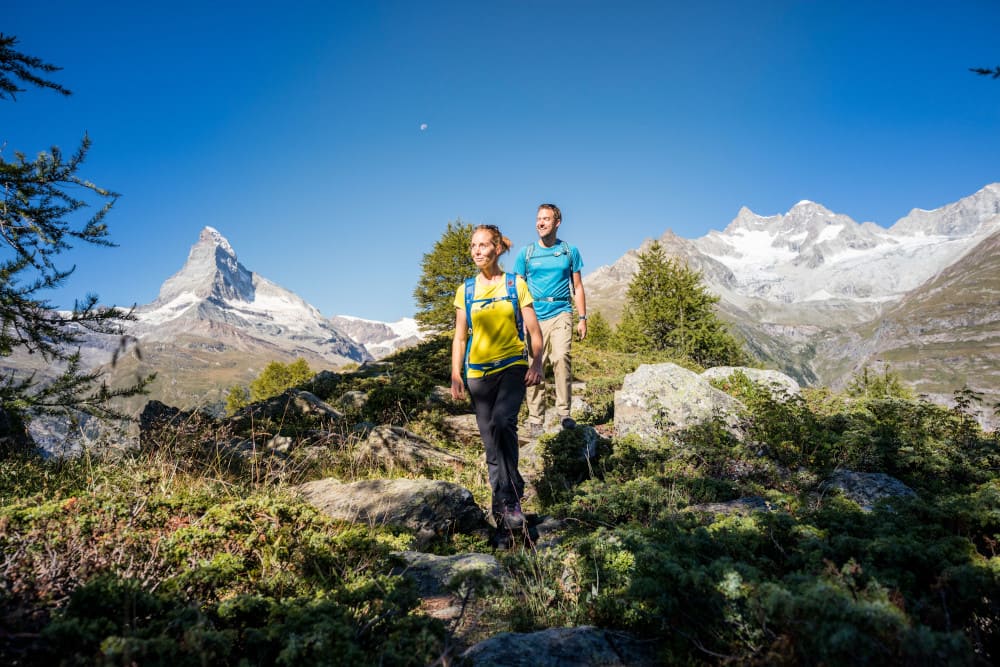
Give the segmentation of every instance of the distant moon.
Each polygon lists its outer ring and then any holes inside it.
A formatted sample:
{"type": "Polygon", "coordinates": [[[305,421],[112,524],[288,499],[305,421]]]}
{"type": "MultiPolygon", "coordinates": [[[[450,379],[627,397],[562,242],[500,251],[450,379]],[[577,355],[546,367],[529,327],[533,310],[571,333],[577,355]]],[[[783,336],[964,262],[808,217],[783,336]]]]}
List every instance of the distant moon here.
{"type": "Polygon", "coordinates": [[[419,127],[420,131],[424,131],[428,129],[428,124],[426,123],[421,123],[419,127]]]}

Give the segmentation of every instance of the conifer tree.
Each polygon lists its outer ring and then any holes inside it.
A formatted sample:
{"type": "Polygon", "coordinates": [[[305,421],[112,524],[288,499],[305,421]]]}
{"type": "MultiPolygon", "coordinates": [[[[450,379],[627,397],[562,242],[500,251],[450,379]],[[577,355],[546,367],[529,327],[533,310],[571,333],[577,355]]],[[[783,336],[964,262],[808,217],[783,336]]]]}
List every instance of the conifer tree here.
{"type": "MultiPolygon", "coordinates": [[[[62,369],[60,376],[49,382],[40,382],[35,375],[9,371],[0,380],[0,452],[25,444],[24,423],[33,414],[73,413],[76,409],[101,417],[122,417],[112,405],[112,399],[142,393],[151,376],[123,389],[109,389],[101,372],[84,370],[77,347],[86,332],[123,335],[122,322],[134,318],[133,314],[113,307],[99,307],[96,294],[75,303],[72,312],[61,312],[42,296],[44,292],[62,286],[74,269],[59,267],[55,261],[77,241],[112,247],[104,220],[119,195],[86,181],[78,172],[91,145],[86,135],[77,150],[67,157],[56,146],[32,159],[17,151],[9,160],[0,136],[0,330],[0,358],[18,354],[38,354],[47,362],[62,369]],[[89,217],[80,215],[95,201],[100,207],[89,217]]],[[[44,77],[59,68],[15,50],[16,38],[0,34],[0,100],[14,101],[24,83],[70,95],[70,91],[44,77]]]]}
{"type": "Polygon", "coordinates": [[[611,347],[614,333],[607,319],[603,316],[601,312],[591,309],[588,315],[587,335],[581,344],[598,349],[608,349],[611,347]]]}
{"type": "Polygon", "coordinates": [[[906,400],[913,400],[916,396],[912,390],[904,384],[899,374],[892,370],[889,364],[884,364],[881,373],[872,369],[866,364],[857,372],[853,375],[845,390],[846,394],[853,398],[876,399],[896,398],[906,400]]]}
{"type": "Polygon", "coordinates": [[[705,367],[720,365],[735,365],[745,363],[746,355],[741,345],[728,331],[713,309],[719,298],[708,293],[701,281],[701,274],[673,258],[667,258],[661,245],[655,241],[639,258],[639,268],[628,289],[624,313],[615,334],[615,346],[624,351],[662,350],[686,357],[705,367]]]}
{"type": "Polygon", "coordinates": [[[225,411],[227,415],[234,415],[241,410],[250,404],[250,393],[247,387],[240,385],[235,385],[230,387],[226,397],[226,402],[225,411]]]}
{"type": "Polygon", "coordinates": [[[273,361],[268,364],[257,378],[252,381],[249,388],[249,397],[251,402],[258,402],[276,396],[289,389],[304,383],[313,377],[314,373],[304,359],[299,358],[289,364],[273,361]]]}
{"type": "Polygon", "coordinates": [[[447,228],[430,252],[423,255],[421,276],[413,294],[418,308],[415,319],[421,326],[432,331],[443,332],[455,325],[455,309],[453,303],[457,286],[467,278],[475,275],[476,268],[471,258],[470,247],[473,225],[456,220],[448,223],[447,228]]]}

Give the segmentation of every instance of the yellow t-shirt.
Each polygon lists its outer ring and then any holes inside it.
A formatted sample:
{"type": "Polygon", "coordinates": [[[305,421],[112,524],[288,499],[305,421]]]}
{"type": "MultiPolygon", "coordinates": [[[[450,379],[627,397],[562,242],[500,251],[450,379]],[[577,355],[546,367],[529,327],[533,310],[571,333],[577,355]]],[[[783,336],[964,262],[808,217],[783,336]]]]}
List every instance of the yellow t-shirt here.
{"type": "MultiPolygon", "coordinates": [[[[504,298],[490,303],[474,303],[471,310],[472,342],[469,352],[469,361],[474,364],[484,364],[522,355],[525,350],[525,343],[519,339],[514,316],[513,303],[508,299],[504,298]]],[[[492,284],[485,284],[477,275],[473,300],[507,297],[506,279],[500,280],[492,284]]],[[[521,277],[517,275],[516,286],[520,308],[531,305],[533,300],[525,282],[521,277]]],[[[527,365],[527,359],[522,357],[510,363],[485,371],[472,369],[468,369],[468,378],[480,377],[516,365],[527,365]]],[[[465,312],[465,283],[458,285],[454,302],[455,307],[465,312]]]]}

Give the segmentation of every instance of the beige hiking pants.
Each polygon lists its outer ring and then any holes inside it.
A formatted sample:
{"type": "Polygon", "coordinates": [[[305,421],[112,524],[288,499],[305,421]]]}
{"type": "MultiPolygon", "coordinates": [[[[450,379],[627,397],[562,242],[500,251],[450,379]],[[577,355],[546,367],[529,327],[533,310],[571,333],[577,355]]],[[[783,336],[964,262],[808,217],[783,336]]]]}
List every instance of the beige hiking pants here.
{"type": "MultiPolygon", "coordinates": [[[[571,395],[571,346],[573,329],[572,324],[572,313],[564,312],[552,318],[539,321],[542,334],[543,348],[543,364],[548,361],[553,370],[555,393],[555,410],[560,420],[570,415],[571,395]]],[[[539,424],[543,422],[545,407],[546,383],[527,388],[527,398],[529,410],[529,422],[539,424]]],[[[529,341],[529,353],[532,348],[529,341]]]]}

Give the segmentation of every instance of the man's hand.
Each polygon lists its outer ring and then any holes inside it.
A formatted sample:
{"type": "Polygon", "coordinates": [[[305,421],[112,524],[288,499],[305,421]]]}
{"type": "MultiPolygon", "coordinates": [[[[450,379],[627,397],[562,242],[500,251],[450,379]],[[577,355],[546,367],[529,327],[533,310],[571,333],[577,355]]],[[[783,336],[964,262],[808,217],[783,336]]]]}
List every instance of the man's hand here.
{"type": "Polygon", "coordinates": [[[587,320],[581,319],[577,325],[577,331],[579,338],[579,340],[583,340],[586,336],[587,332],[587,320]]]}

